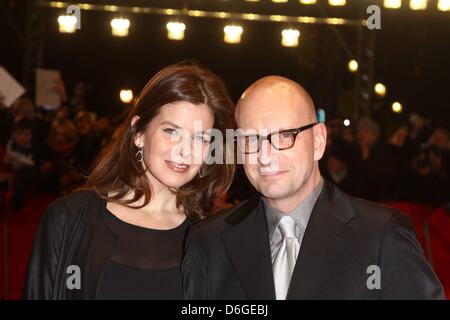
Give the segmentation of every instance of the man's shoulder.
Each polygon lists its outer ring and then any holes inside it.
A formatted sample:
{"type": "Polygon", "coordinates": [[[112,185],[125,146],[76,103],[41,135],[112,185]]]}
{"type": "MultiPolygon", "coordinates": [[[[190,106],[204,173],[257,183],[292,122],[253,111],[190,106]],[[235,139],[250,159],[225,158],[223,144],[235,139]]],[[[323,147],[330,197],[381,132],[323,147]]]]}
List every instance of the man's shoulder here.
{"type": "MultiPolygon", "coordinates": [[[[380,231],[385,229],[387,225],[393,221],[395,222],[399,217],[401,221],[402,220],[408,220],[409,218],[406,214],[402,212],[397,209],[378,203],[365,199],[354,197],[342,192],[342,197],[346,197],[351,204],[354,212],[356,221],[357,221],[359,226],[363,227],[364,226],[372,230],[377,229],[380,231]]],[[[363,228],[362,231],[366,228],[363,228]]]]}
{"type": "Polygon", "coordinates": [[[331,207],[336,210],[335,214],[345,221],[352,221],[352,223],[357,223],[361,227],[366,226],[373,230],[375,228],[382,228],[397,215],[405,216],[406,220],[408,217],[397,209],[389,207],[385,205],[364,199],[351,196],[337,187],[330,183],[328,188],[331,192],[330,203],[331,207]]]}
{"type": "MultiPolygon", "coordinates": [[[[243,209],[252,202],[256,200],[255,197],[242,201],[242,202],[234,206],[223,211],[208,217],[190,227],[197,232],[203,233],[207,233],[216,234],[221,231],[226,230],[230,225],[228,219],[242,209],[243,209]]],[[[252,210],[246,210],[249,212],[252,210]]]]}
{"type": "Polygon", "coordinates": [[[401,212],[397,209],[390,207],[364,199],[354,197],[350,197],[351,199],[352,205],[358,217],[365,220],[369,221],[373,223],[379,223],[383,224],[390,220],[393,216],[401,212]]]}

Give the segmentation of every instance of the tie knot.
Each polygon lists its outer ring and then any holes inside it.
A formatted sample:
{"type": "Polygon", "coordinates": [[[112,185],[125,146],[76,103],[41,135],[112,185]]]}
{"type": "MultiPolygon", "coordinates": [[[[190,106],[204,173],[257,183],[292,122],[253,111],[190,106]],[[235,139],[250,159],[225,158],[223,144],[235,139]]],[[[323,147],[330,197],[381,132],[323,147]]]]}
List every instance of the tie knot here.
{"type": "Polygon", "coordinates": [[[280,220],[278,224],[278,227],[284,239],[291,238],[296,238],[296,231],[295,233],[296,224],[292,217],[288,216],[283,216],[280,220]]]}

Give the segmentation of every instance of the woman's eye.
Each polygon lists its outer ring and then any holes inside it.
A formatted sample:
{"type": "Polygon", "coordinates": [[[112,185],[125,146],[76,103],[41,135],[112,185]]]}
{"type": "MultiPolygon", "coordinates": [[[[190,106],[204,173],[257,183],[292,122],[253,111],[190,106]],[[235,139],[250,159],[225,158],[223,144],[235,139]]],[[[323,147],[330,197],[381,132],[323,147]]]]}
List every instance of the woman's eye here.
{"type": "Polygon", "coordinates": [[[211,137],[204,135],[196,135],[198,136],[194,136],[194,139],[199,142],[210,143],[211,141],[211,137]]]}
{"type": "Polygon", "coordinates": [[[177,131],[175,129],[171,128],[167,128],[163,130],[164,132],[170,135],[177,135],[177,131]]]}

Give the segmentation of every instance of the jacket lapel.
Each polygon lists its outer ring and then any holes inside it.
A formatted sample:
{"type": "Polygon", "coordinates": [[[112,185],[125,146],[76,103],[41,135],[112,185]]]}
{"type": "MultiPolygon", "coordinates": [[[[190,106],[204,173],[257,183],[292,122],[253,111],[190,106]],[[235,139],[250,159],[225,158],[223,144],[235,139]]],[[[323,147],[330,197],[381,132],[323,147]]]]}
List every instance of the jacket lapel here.
{"type": "Polygon", "coordinates": [[[267,223],[262,203],[258,196],[251,199],[240,207],[231,215],[227,218],[227,222],[231,225],[231,228],[223,233],[222,237],[226,250],[237,273],[248,299],[265,299],[269,300],[275,298],[275,293],[269,242],[268,235],[267,223]]]}
{"type": "Polygon", "coordinates": [[[343,253],[349,241],[350,235],[350,228],[345,224],[353,217],[354,212],[352,207],[346,196],[334,186],[326,182],[313,210],[304,235],[295,268],[292,277],[287,299],[314,299],[318,296],[328,277],[339,260],[343,253]]]}

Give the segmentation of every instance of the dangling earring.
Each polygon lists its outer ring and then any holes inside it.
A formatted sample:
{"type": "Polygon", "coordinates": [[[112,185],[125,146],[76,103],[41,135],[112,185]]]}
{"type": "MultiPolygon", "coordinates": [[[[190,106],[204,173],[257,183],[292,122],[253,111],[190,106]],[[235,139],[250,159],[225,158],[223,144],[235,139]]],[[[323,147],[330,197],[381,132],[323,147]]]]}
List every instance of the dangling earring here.
{"type": "Polygon", "coordinates": [[[137,161],[140,162],[142,162],[144,158],[143,153],[143,147],[142,146],[138,147],[139,150],[137,151],[135,156],[137,161]]]}
{"type": "Polygon", "coordinates": [[[205,174],[204,173],[203,167],[204,169],[203,165],[202,168],[201,166],[198,173],[199,177],[199,178],[203,178],[205,174]]]}

